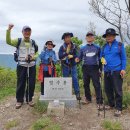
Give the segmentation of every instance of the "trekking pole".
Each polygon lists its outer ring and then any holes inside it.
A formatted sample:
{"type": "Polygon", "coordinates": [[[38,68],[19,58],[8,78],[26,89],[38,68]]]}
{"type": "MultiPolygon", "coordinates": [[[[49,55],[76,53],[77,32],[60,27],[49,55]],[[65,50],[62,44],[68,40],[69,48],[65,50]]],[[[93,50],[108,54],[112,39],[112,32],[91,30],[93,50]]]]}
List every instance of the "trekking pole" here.
{"type": "Polygon", "coordinates": [[[55,76],[54,75],[54,65],[52,59],[52,57],[50,57],[51,70],[51,77],[55,76]]]}
{"type": "MultiPolygon", "coordinates": [[[[79,103],[79,109],[81,109],[81,103],[80,90],[80,85],[79,88],[79,98],[80,96],[79,103]]],[[[78,72],[78,78],[79,76],[79,70],[78,72]]],[[[78,82],[79,84],[79,79],[78,82]]]]}
{"type": "Polygon", "coordinates": [[[29,81],[30,73],[29,75],[30,69],[29,65],[30,63],[30,59],[31,57],[29,53],[27,63],[28,63],[27,68],[27,99],[29,103],[29,91],[30,93],[29,88],[29,81]]]}
{"type": "Polygon", "coordinates": [[[102,72],[100,75],[100,93],[99,98],[100,96],[99,102],[98,115],[99,116],[100,116],[101,106],[101,98],[102,94],[101,96],[102,92],[102,72]]]}
{"type": "MultiPolygon", "coordinates": [[[[105,87],[102,86],[104,86],[103,77],[102,78],[103,72],[101,76],[101,81],[103,92],[103,105],[104,117],[104,119],[106,115],[105,102],[105,87]]],[[[104,70],[104,66],[103,64],[103,68],[104,70]]]]}
{"type": "Polygon", "coordinates": [[[29,63],[28,61],[27,73],[27,91],[28,95],[27,93],[28,99],[27,99],[29,103],[29,63]]]}

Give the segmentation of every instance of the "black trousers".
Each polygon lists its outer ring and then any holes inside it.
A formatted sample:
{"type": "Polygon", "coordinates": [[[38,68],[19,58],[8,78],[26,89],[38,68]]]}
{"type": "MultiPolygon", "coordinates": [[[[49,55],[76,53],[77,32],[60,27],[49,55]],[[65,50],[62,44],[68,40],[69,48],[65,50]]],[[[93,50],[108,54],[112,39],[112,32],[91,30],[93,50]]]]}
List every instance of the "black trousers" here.
{"type": "Polygon", "coordinates": [[[43,78],[43,82],[41,84],[41,95],[44,95],[44,78],[47,77],[51,77],[51,74],[50,76],[48,71],[43,71],[43,76],[44,74],[43,78]]]}
{"type": "Polygon", "coordinates": [[[28,82],[29,86],[29,89],[26,87],[27,85],[28,80],[27,82],[27,75],[28,69],[27,67],[19,66],[18,64],[17,69],[17,85],[16,96],[17,102],[24,102],[24,94],[26,97],[26,102],[27,102],[29,101],[27,100],[32,101],[32,97],[34,96],[35,85],[36,79],[36,66],[30,67],[29,68],[29,84],[28,82]],[[25,88],[26,90],[26,95],[25,92],[25,88]],[[29,90],[29,94],[28,93],[29,90]]]}
{"type": "Polygon", "coordinates": [[[116,109],[121,111],[122,109],[122,99],[123,95],[122,88],[123,80],[120,75],[120,71],[115,71],[111,73],[107,72],[105,72],[104,77],[105,89],[109,104],[111,107],[116,107],[116,109]]]}
{"type": "Polygon", "coordinates": [[[82,69],[83,71],[83,76],[84,86],[85,92],[85,96],[88,101],[91,101],[92,99],[90,89],[90,79],[92,79],[93,85],[95,89],[96,97],[96,101],[98,105],[100,103],[101,104],[103,103],[102,92],[100,82],[99,67],[95,65],[96,66],[92,65],[88,66],[89,65],[83,65],[82,69]]]}

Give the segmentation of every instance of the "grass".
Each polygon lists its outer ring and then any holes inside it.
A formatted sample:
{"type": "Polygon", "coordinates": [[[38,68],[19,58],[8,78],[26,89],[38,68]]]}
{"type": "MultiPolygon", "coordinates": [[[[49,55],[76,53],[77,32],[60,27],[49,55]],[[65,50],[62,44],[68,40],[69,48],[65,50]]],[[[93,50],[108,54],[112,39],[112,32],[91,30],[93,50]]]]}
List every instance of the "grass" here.
{"type": "Polygon", "coordinates": [[[48,103],[42,102],[39,101],[39,98],[37,98],[33,111],[38,113],[41,114],[46,112],[47,111],[48,103]]]}
{"type": "Polygon", "coordinates": [[[0,101],[1,101],[5,98],[9,96],[15,95],[16,89],[15,87],[2,87],[4,88],[0,88],[0,101]]]}
{"type": "Polygon", "coordinates": [[[123,108],[125,109],[129,107],[130,105],[130,92],[124,92],[123,97],[123,108]]]}
{"type": "Polygon", "coordinates": [[[5,126],[6,129],[8,130],[14,127],[17,127],[19,125],[19,121],[17,120],[13,120],[8,122],[7,123],[5,126]]]}
{"type": "Polygon", "coordinates": [[[44,117],[38,120],[33,124],[29,130],[61,130],[61,127],[57,124],[53,123],[49,117],[44,117]]]}
{"type": "Polygon", "coordinates": [[[118,122],[108,121],[110,120],[104,120],[102,124],[103,128],[106,130],[123,130],[121,124],[118,122]]]}

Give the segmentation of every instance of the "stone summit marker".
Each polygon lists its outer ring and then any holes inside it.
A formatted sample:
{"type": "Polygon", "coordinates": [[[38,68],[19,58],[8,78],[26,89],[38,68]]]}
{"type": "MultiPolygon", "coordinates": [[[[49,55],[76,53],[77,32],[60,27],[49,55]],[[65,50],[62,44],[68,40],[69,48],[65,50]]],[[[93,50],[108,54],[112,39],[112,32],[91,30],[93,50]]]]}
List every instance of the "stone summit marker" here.
{"type": "Polygon", "coordinates": [[[72,95],[72,78],[56,78],[52,77],[54,78],[45,78],[44,81],[44,95],[41,95],[39,100],[44,102],[48,102],[56,100],[60,100],[58,101],[63,102],[65,103],[65,106],[70,107],[77,107],[77,103],[76,96],[74,95],[72,95]]]}

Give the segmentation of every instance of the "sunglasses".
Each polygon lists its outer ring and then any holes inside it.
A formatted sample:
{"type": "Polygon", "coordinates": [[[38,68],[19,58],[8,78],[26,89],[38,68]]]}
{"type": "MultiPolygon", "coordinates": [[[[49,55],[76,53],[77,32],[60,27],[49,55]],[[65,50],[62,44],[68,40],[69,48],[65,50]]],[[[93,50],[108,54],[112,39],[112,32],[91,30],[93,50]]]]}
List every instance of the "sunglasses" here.
{"type": "Polygon", "coordinates": [[[53,46],[53,44],[49,43],[47,44],[53,46]]]}

